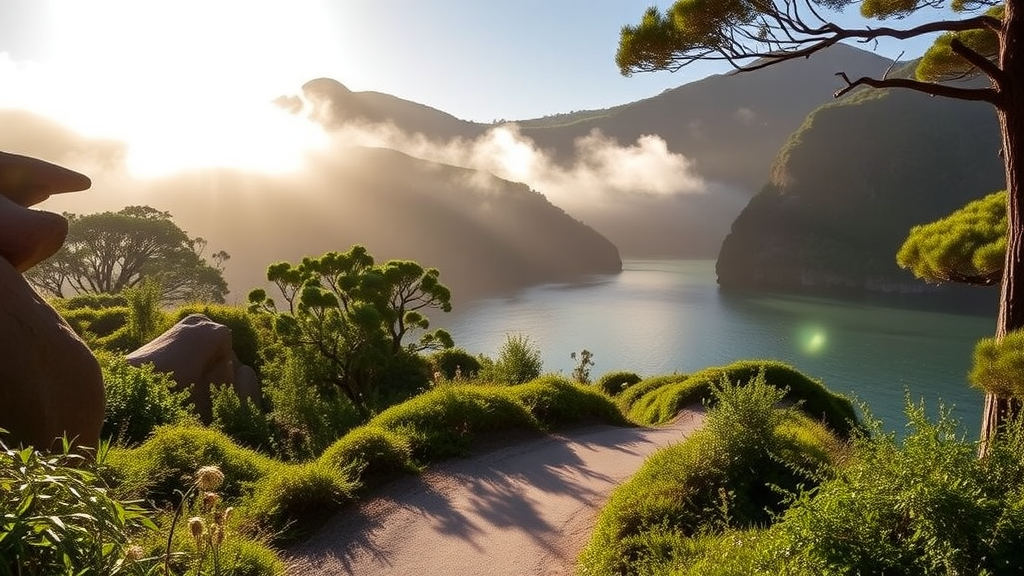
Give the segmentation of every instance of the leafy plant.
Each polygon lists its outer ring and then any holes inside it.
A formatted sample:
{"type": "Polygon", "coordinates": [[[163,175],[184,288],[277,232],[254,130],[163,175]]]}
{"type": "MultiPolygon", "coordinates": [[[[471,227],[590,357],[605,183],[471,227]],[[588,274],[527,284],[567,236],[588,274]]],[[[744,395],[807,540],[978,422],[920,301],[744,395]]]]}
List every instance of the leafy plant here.
{"type": "Polygon", "coordinates": [[[484,363],[481,369],[480,379],[484,381],[492,381],[512,385],[525,383],[540,376],[543,366],[540,350],[530,341],[529,337],[521,334],[507,334],[505,343],[500,348],[496,360],[490,363],[484,363]]]}
{"type": "Polygon", "coordinates": [[[156,528],[143,509],[133,503],[122,503],[112,497],[97,472],[104,462],[105,448],[98,450],[95,461],[71,451],[66,441],[60,454],[44,454],[32,449],[16,450],[9,448],[0,439],[0,576],[108,576],[145,573],[146,560],[132,545],[132,539],[138,532],[156,528]]]}
{"type": "Polygon", "coordinates": [[[255,449],[269,449],[271,442],[271,427],[267,417],[251,398],[241,399],[231,385],[213,386],[211,388],[211,397],[213,421],[213,425],[244,446],[255,449]]]}
{"type": "Polygon", "coordinates": [[[105,438],[113,438],[122,443],[132,444],[144,441],[157,426],[181,422],[191,417],[191,413],[187,406],[190,394],[187,390],[173,391],[175,384],[167,373],[157,372],[151,363],[138,367],[129,364],[123,357],[111,355],[100,355],[106,398],[105,414],[101,435],[105,438]]]}

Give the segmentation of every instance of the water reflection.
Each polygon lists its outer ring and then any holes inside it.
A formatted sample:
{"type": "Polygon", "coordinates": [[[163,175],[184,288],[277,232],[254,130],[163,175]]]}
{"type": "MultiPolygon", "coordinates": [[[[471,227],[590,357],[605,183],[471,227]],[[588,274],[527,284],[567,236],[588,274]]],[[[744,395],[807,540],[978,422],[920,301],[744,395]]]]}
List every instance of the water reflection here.
{"type": "Polygon", "coordinates": [[[975,341],[991,332],[993,320],[985,317],[895,308],[876,304],[812,298],[721,292],[716,285],[713,261],[626,261],[622,274],[595,278],[582,284],[537,286],[511,296],[470,303],[437,322],[452,331],[457,343],[471,352],[494,356],[508,333],[525,333],[542,351],[546,370],[568,374],[574,366],[569,353],[586,348],[594,353],[594,374],[625,368],[645,376],[690,371],[747,358],[770,358],[785,361],[837,391],[853,394],[868,403],[873,413],[893,428],[901,424],[904,389],[915,399],[924,398],[933,409],[940,398],[955,407],[954,413],[973,435],[980,424],[982,394],[968,387],[965,379],[975,341]]]}

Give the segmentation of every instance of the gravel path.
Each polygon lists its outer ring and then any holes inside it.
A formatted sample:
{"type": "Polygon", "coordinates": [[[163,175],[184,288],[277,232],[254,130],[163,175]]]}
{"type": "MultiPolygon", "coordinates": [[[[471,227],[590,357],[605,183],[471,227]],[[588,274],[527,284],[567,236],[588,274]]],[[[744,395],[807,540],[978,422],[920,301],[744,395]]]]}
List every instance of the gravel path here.
{"type": "Polygon", "coordinates": [[[572,574],[575,560],[591,533],[597,514],[614,488],[637,470],[647,456],[660,448],[679,441],[704,421],[700,411],[686,411],[671,425],[661,428],[587,427],[502,448],[469,459],[448,461],[433,467],[422,476],[405,478],[389,484],[359,505],[343,511],[307,541],[288,552],[291,575],[332,576],[348,575],[451,576],[551,576],[572,574]]]}

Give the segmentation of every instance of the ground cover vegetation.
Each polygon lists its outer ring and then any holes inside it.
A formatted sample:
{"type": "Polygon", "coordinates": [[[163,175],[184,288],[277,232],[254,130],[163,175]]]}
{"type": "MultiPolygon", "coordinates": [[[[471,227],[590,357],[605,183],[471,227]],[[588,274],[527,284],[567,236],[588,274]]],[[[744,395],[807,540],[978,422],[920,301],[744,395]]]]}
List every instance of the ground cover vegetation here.
{"type": "Polygon", "coordinates": [[[930,419],[923,405],[906,400],[907,432],[901,436],[883,429],[880,422],[869,419],[846,439],[782,401],[784,391],[770,386],[762,371],[745,387],[737,387],[725,378],[713,386],[714,402],[709,406],[704,427],[683,442],[652,455],[634,477],[614,492],[578,562],[579,575],[669,575],[766,574],[811,575],[904,574],[908,575],[1019,574],[1024,567],[1021,554],[1024,492],[1024,431],[1019,420],[1010,421],[1004,433],[994,439],[984,460],[977,457],[977,443],[966,441],[959,426],[945,411],[930,419]]]}

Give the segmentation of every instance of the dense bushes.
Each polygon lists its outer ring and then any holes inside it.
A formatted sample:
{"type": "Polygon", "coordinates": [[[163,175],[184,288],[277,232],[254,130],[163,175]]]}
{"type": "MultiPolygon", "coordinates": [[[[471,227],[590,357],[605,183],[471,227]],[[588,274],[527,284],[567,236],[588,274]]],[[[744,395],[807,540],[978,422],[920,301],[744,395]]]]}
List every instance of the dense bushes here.
{"type": "Polygon", "coordinates": [[[874,435],[857,439],[852,458],[814,493],[804,493],[790,508],[772,533],[775,548],[762,551],[772,561],[775,554],[793,556],[786,564],[806,575],[827,572],[838,575],[875,574],[927,575],[932,574],[1024,574],[1024,459],[1024,432],[1019,421],[1006,433],[997,437],[987,458],[979,461],[975,444],[961,440],[956,423],[944,414],[936,424],[927,418],[923,406],[907,405],[911,433],[901,440],[876,428],[874,435]]]}
{"type": "Polygon", "coordinates": [[[1024,573],[1024,458],[1024,425],[1018,420],[996,438],[986,459],[978,459],[976,443],[963,441],[958,425],[944,410],[937,421],[928,420],[923,406],[907,403],[908,433],[903,439],[882,430],[880,422],[854,432],[852,440],[845,444],[803,418],[777,420],[786,412],[764,410],[767,397],[750,387],[730,393],[744,402],[720,401],[709,412],[704,427],[684,443],[655,454],[634,478],[615,492],[581,560],[579,574],[722,576],[740,574],[786,574],[790,576],[897,574],[910,576],[979,574],[1010,575],[1024,573]],[[773,426],[775,434],[754,434],[773,426]]]}
{"type": "Polygon", "coordinates": [[[476,377],[482,368],[480,360],[461,348],[454,347],[432,353],[428,359],[434,372],[439,372],[442,378],[451,381],[466,380],[476,377]]]}
{"type": "Polygon", "coordinates": [[[119,494],[164,502],[175,502],[175,491],[192,471],[208,463],[221,466],[227,479],[222,491],[225,498],[239,502],[243,513],[257,525],[273,533],[279,541],[287,541],[312,528],[353,498],[358,489],[378,485],[400,475],[409,473],[441,458],[465,455],[475,442],[497,437],[510,430],[554,429],[579,422],[623,423],[622,415],[604,395],[553,376],[522,385],[507,387],[463,385],[439,387],[389,409],[340,438],[311,460],[297,464],[286,464],[237,445],[221,432],[198,426],[159,427],[150,439],[135,449],[112,449],[110,477],[119,484],[119,494]]]}
{"type": "Polygon", "coordinates": [[[114,439],[123,444],[134,444],[145,440],[156,426],[180,422],[190,418],[191,413],[187,406],[189,395],[188,390],[176,392],[172,390],[174,383],[166,373],[156,372],[151,364],[136,367],[128,364],[123,357],[104,355],[101,365],[106,396],[106,405],[101,437],[114,439]]]}

